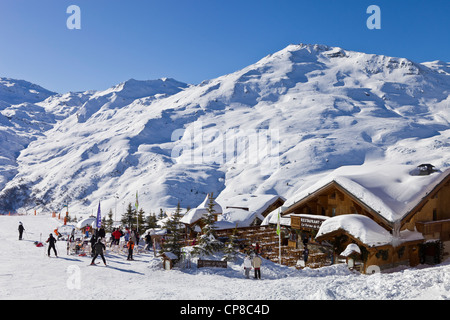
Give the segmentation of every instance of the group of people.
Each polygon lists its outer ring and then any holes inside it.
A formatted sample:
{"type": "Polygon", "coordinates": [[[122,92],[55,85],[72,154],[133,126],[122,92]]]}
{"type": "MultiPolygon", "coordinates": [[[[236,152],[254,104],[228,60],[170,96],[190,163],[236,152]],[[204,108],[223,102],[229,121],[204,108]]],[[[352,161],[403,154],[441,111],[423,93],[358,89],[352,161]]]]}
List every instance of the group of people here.
{"type": "MultiPolygon", "coordinates": [[[[130,231],[129,228],[125,228],[125,232],[120,229],[122,228],[114,228],[111,234],[111,238],[110,247],[114,245],[119,245],[121,237],[124,237],[125,239],[128,252],[127,260],[133,260],[133,253],[135,246],[139,244],[140,239],[139,234],[136,229],[130,231]]],[[[94,232],[91,239],[93,257],[91,265],[95,265],[95,259],[100,255],[105,265],[107,265],[104,256],[104,252],[106,249],[106,247],[102,240],[105,237],[104,228],[102,233],[100,228],[99,233],[94,232]]]]}
{"type": "Polygon", "coordinates": [[[125,232],[120,228],[114,228],[111,234],[111,239],[110,248],[114,245],[119,245],[121,237],[124,237],[126,244],[128,252],[127,260],[133,260],[133,253],[135,246],[135,245],[139,245],[140,237],[140,236],[136,229],[129,230],[129,228],[125,228],[125,232]]]}
{"type": "Polygon", "coordinates": [[[254,278],[257,279],[261,279],[261,270],[262,260],[260,256],[256,253],[253,257],[249,254],[244,258],[244,261],[243,266],[246,278],[249,279],[250,277],[250,272],[253,267],[254,271],[254,278]]]}
{"type": "MultiPolygon", "coordinates": [[[[47,244],[48,242],[48,248],[47,255],[50,257],[51,250],[53,249],[54,253],[56,257],[58,256],[56,248],[56,243],[57,241],[50,232],[49,237],[46,241],[47,244]]],[[[23,234],[25,230],[25,229],[22,222],[19,222],[18,233],[19,231],[19,240],[22,240],[23,238],[23,234]]]]}
{"type": "MultiPolygon", "coordinates": [[[[111,237],[111,246],[116,244],[119,245],[120,239],[123,235],[127,243],[128,255],[126,260],[133,260],[133,251],[136,244],[139,244],[139,233],[134,229],[130,231],[127,227],[124,233],[120,228],[118,228],[113,230],[111,237]]],[[[92,260],[90,265],[96,265],[95,261],[99,255],[102,259],[104,264],[107,265],[104,253],[106,251],[106,247],[104,241],[106,233],[103,227],[98,229],[94,229],[90,239],[92,260]]],[[[52,249],[56,257],[58,256],[56,245],[57,240],[51,232],[46,242],[48,246],[47,254],[50,258],[51,251],[52,249]]],[[[22,240],[25,229],[21,221],[19,224],[18,230],[19,232],[19,240],[22,240]]],[[[152,240],[149,234],[146,238],[146,248],[152,240]]],[[[70,235],[69,241],[74,241],[74,231],[70,235]]],[[[90,235],[88,230],[86,236],[90,235]]]]}
{"type": "MultiPolygon", "coordinates": [[[[133,251],[136,244],[139,244],[139,235],[137,231],[128,229],[127,227],[124,233],[119,227],[111,232],[111,242],[110,247],[113,245],[119,245],[120,239],[123,235],[127,243],[128,255],[126,260],[133,260],[133,251]]],[[[96,265],[95,261],[99,255],[106,267],[107,265],[104,254],[106,247],[103,240],[105,237],[105,232],[103,228],[99,229],[94,231],[90,240],[92,252],[92,258],[91,265],[96,265]]],[[[245,271],[246,278],[249,278],[251,269],[254,269],[254,279],[261,279],[261,270],[262,260],[259,254],[259,246],[255,251],[255,253],[249,254],[245,257],[243,266],[245,271]]],[[[51,233],[46,242],[48,245],[48,249],[47,253],[50,258],[52,248],[56,257],[58,256],[56,246],[57,239],[51,233]]],[[[25,230],[23,224],[19,221],[19,240],[22,240],[23,234],[25,230]]],[[[151,243],[151,237],[149,234],[145,237],[146,247],[148,250],[151,243]]],[[[68,241],[73,240],[73,233],[68,241]]],[[[190,268],[190,256],[188,260],[190,268]]]]}

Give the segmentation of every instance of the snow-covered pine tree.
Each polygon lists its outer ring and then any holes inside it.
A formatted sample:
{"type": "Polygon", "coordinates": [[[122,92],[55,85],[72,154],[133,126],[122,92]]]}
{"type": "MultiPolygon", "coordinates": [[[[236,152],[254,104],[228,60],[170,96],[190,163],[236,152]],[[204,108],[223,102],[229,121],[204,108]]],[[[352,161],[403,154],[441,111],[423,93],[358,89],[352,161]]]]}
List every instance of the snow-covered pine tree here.
{"type": "Polygon", "coordinates": [[[177,208],[170,218],[166,220],[165,227],[167,230],[167,235],[163,245],[162,252],[170,252],[174,254],[180,259],[181,253],[183,235],[180,228],[180,220],[182,216],[181,213],[180,203],[178,202],[177,208]]]}
{"type": "Polygon", "coordinates": [[[106,232],[112,232],[112,228],[114,223],[113,217],[113,213],[111,208],[108,214],[106,219],[106,217],[105,216],[102,220],[102,224],[104,227],[106,232]]]}
{"type": "Polygon", "coordinates": [[[121,222],[123,226],[127,226],[132,229],[132,228],[136,227],[136,210],[134,210],[131,201],[128,205],[127,210],[123,216],[121,220],[121,222]]]}
{"type": "Polygon", "coordinates": [[[193,254],[201,256],[205,255],[209,255],[214,253],[220,250],[223,246],[222,242],[217,239],[215,223],[215,218],[214,199],[212,193],[209,197],[209,201],[207,211],[203,216],[201,220],[203,225],[202,229],[202,233],[198,239],[198,243],[193,250],[193,254]]]}
{"type": "Polygon", "coordinates": [[[152,228],[157,228],[158,226],[156,222],[157,222],[157,219],[155,213],[150,213],[149,215],[145,217],[144,226],[144,227],[146,230],[152,228]]]}
{"type": "Polygon", "coordinates": [[[237,237],[236,235],[237,231],[237,224],[236,227],[233,231],[233,232],[228,239],[225,244],[224,251],[224,255],[223,259],[226,261],[234,261],[236,257],[237,251],[236,241],[237,237]]]}
{"type": "Polygon", "coordinates": [[[146,230],[144,230],[145,222],[145,213],[143,209],[141,207],[138,213],[137,218],[137,219],[139,223],[139,228],[138,233],[141,234],[146,230]]]}

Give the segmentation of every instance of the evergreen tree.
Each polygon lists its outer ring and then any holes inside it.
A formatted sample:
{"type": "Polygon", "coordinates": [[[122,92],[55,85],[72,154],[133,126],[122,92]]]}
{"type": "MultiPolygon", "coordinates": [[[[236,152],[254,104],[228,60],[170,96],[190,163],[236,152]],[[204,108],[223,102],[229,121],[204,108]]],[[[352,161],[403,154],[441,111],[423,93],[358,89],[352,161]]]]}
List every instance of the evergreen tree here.
{"type": "Polygon", "coordinates": [[[160,212],[158,216],[158,220],[162,220],[163,219],[167,216],[165,212],[164,212],[162,208],[160,208],[160,212]]]}
{"type": "Polygon", "coordinates": [[[182,216],[181,213],[180,203],[178,202],[177,208],[174,214],[166,221],[165,226],[167,230],[168,235],[166,236],[166,240],[162,248],[164,252],[171,252],[180,258],[181,254],[183,235],[180,228],[180,220],[182,216]]]}
{"type": "Polygon", "coordinates": [[[235,260],[237,252],[236,240],[237,238],[236,234],[237,232],[237,225],[236,227],[233,231],[232,235],[230,236],[225,244],[224,253],[224,260],[227,261],[231,261],[235,260]]]}
{"type": "Polygon", "coordinates": [[[112,232],[113,223],[114,223],[113,217],[113,213],[111,208],[107,216],[107,220],[106,218],[103,222],[102,220],[102,224],[104,227],[106,232],[112,232]]]}
{"type": "Polygon", "coordinates": [[[141,208],[138,213],[137,218],[139,226],[139,228],[138,233],[141,234],[145,231],[145,213],[143,209],[141,208]]]}
{"type": "Polygon", "coordinates": [[[144,225],[146,230],[152,228],[157,228],[158,226],[156,222],[157,222],[156,216],[155,213],[150,213],[149,215],[145,217],[144,225]]]}
{"type": "Polygon", "coordinates": [[[123,226],[127,226],[131,229],[136,227],[136,211],[133,207],[131,203],[129,203],[126,211],[121,220],[121,222],[123,226]]]}
{"type": "Polygon", "coordinates": [[[207,209],[207,213],[203,215],[202,220],[203,227],[202,228],[202,233],[199,238],[198,243],[195,247],[193,251],[193,255],[209,255],[219,250],[224,245],[217,239],[215,223],[215,218],[214,199],[211,193],[209,200],[208,208],[207,209]]]}

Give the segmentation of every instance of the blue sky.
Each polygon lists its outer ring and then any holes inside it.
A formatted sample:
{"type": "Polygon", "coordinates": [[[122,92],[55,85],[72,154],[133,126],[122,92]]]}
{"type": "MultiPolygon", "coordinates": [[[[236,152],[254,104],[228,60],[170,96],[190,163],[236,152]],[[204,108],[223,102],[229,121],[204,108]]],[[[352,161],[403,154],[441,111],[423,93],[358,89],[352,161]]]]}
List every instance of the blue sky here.
{"type": "Polygon", "coordinates": [[[0,0],[0,76],[26,80],[57,92],[80,91],[91,89],[102,90],[131,78],[142,80],[169,77],[192,84],[233,72],[257,61],[268,54],[278,51],[290,44],[304,43],[337,46],[350,50],[408,58],[417,62],[437,60],[450,61],[450,0],[370,0],[294,0],[238,0],[126,0],[0,0]],[[81,7],[81,30],[69,30],[65,25],[70,15],[65,12],[71,4],[81,7]],[[378,5],[381,10],[381,30],[369,30],[365,24],[370,15],[365,12],[370,5],[378,5]]]}

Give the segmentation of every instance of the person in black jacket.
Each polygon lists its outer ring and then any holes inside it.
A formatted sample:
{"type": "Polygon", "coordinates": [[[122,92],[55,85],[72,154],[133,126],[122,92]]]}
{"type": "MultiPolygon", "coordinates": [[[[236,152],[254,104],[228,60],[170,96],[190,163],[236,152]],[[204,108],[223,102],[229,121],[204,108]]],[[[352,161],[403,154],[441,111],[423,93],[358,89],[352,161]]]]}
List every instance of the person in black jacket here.
{"type": "Polygon", "coordinates": [[[106,267],[106,262],[103,251],[106,250],[106,246],[102,243],[100,239],[99,238],[97,242],[93,247],[94,255],[92,260],[91,265],[95,265],[95,261],[98,256],[99,255],[100,255],[106,267]]]}
{"type": "Polygon", "coordinates": [[[54,238],[52,234],[50,234],[49,237],[46,242],[49,243],[48,250],[48,255],[50,258],[50,252],[52,248],[53,248],[54,253],[57,258],[57,253],[56,249],[55,244],[57,240],[54,238]]]}
{"type": "Polygon", "coordinates": [[[25,230],[23,226],[22,222],[19,222],[19,228],[18,226],[19,236],[19,240],[22,240],[23,231],[25,230]]]}

